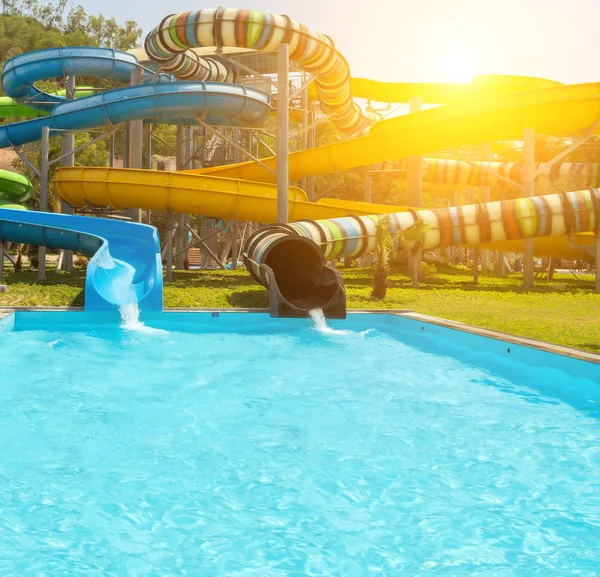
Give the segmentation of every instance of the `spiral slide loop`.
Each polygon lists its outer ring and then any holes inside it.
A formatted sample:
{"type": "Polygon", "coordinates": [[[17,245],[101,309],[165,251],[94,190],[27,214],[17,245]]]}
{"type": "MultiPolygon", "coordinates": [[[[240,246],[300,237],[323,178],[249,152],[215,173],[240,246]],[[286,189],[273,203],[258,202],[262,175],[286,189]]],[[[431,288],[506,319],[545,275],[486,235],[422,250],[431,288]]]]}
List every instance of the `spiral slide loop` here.
{"type": "Polygon", "coordinates": [[[203,47],[236,47],[270,52],[276,50],[280,44],[290,43],[290,59],[298,63],[307,71],[319,75],[315,81],[323,111],[342,132],[355,133],[368,127],[371,121],[353,101],[350,82],[350,71],[348,63],[336,48],[332,39],[309,28],[284,15],[276,15],[252,10],[219,8],[206,9],[167,16],[145,39],[145,51],[159,66],[183,80],[207,80],[222,81],[227,79],[227,71],[224,65],[207,58],[200,57],[192,49],[203,47]]]}

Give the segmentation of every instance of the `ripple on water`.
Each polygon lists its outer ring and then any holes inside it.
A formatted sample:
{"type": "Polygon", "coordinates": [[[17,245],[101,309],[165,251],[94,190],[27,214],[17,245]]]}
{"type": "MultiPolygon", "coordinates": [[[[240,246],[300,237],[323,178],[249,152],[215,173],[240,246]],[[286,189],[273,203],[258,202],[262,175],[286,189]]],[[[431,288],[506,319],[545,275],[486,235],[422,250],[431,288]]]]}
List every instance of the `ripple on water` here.
{"type": "Polygon", "coordinates": [[[311,328],[283,334],[231,334],[141,333],[125,328],[98,329],[93,334],[32,331],[14,332],[2,337],[3,358],[0,379],[0,573],[75,575],[217,574],[304,575],[498,574],[595,575],[600,551],[600,422],[551,395],[544,387],[543,369],[510,381],[451,358],[429,353],[375,331],[365,335],[320,332],[311,328]]]}

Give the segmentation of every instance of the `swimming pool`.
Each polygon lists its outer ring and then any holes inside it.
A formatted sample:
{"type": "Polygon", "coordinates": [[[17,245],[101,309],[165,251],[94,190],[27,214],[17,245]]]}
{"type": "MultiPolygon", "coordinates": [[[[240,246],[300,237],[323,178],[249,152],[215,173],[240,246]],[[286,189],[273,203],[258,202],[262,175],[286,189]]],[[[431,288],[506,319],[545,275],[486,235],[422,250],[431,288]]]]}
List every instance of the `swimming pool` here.
{"type": "Polygon", "coordinates": [[[126,330],[95,314],[38,312],[14,314],[1,322],[0,396],[0,574],[99,575],[533,575],[597,575],[600,556],[600,366],[390,315],[350,315],[347,322],[330,323],[345,332],[318,332],[305,320],[274,320],[263,314],[169,313],[145,319],[148,326],[126,330]]]}

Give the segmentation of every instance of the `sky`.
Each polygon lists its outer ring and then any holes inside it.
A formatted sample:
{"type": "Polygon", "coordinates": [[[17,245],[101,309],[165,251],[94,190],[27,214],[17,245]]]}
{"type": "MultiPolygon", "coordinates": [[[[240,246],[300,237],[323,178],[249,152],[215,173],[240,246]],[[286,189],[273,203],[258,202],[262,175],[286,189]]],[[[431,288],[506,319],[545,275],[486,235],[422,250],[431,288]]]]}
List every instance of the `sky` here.
{"type": "Polygon", "coordinates": [[[73,0],[91,13],[102,13],[119,21],[135,19],[144,31],[144,36],[168,14],[208,7],[250,8],[267,12],[282,13],[332,37],[350,64],[353,76],[385,81],[414,82],[467,82],[476,74],[504,74],[543,77],[566,83],[600,82],[600,46],[597,40],[600,17],[600,0],[444,0],[245,0],[241,2],[218,0],[213,4],[204,0],[172,0],[168,2],[152,0],[73,0]]]}

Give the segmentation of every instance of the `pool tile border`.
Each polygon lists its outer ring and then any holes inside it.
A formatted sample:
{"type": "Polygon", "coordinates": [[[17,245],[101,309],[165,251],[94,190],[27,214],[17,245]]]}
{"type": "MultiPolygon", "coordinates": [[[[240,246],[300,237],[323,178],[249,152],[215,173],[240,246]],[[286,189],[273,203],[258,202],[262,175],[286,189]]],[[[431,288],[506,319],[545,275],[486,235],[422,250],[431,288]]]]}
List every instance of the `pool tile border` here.
{"type": "Polygon", "coordinates": [[[589,362],[596,364],[600,364],[600,354],[597,354],[573,348],[553,344],[535,339],[521,337],[498,331],[495,331],[474,326],[459,322],[413,312],[401,313],[401,316],[439,326],[460,331],[495,340],[506,342],[572,358],[589,362]]]}
{"type": "MultiPolygon", "coordinates": [[[[478,327],[459,322],[414,312],[412,309],[351,309],[348,313],[371,314],[386,314],[403,317],[495,340],[519,345],[600,365],[600,354],[593,353],[578,349],[553,344],[535,339],[521,337],[502,332],[478,327]]],[[[5,328],[7,318],[14,312],[83,312],[83,307],[1,307],[0,312],[1,328],[5,328]]],[[[270,309],[246,308],[168,308],[163,312],[172,313],[217,313],[221,314],[250,313],[268,313],[270,309]]]]}

